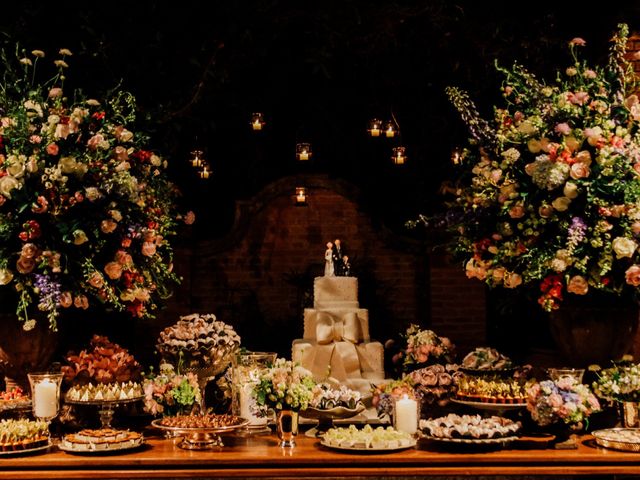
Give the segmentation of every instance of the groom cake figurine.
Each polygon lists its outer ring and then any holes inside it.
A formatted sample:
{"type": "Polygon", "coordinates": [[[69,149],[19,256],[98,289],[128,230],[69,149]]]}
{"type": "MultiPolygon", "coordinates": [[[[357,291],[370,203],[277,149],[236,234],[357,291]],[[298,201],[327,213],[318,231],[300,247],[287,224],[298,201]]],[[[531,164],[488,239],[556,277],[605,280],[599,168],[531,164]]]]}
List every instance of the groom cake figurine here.
{"type": "Polygon", "coordinates": [[[336,239],[333,244],[333,259],[334,271],[336,276],[344,276],[344,266],[343,261],[344,251],[343,251],[340,239],[336,239]]]}

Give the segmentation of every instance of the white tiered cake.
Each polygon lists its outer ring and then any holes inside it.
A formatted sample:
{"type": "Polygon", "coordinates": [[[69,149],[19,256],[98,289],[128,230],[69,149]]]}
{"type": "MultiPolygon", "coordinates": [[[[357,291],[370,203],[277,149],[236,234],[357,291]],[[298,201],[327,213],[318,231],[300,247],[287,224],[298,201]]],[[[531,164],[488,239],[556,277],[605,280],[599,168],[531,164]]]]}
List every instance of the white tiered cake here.
{"type": "Polygon", "coordinates": [[[293,340],[292,359],[311,371],[319,381],[331,377],[352,388],[369,394],[371,383],[384,379],[384,348],[380,342],[370,341],[368,309],[359,308],[357,277],[326,276],[314,278],[314,308],[307,308],[304,312],[304,339],[293,340]]]}

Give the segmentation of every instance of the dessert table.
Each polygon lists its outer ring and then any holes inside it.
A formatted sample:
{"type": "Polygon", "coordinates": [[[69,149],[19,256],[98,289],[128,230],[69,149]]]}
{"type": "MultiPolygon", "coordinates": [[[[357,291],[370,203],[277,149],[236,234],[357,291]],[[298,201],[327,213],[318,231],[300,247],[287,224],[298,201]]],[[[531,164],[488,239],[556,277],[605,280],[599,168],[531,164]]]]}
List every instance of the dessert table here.
{"type": "Polygon", "coordinates": [[[501,476],[576,476],[596,475],[600,478],[618,478],[622,475],[638,475],[640,471],[640,454],[606,449],[596,446],[591,435],[579,437],[578,448],[574,450],[562,450],[543,448],[535,442],[516,442],[501,450],[450,449],[421,439],[416,448],[386,453],[353,453],[333,450],[320,445],[320,440],[299,435],[296,449],[278,448],[275,434],[250,438],[224,437],[225,446],[209,451],[193,451],[177,448],[177,439],[148,436],[146,445],[129,453],[111,454],[68,454],[53,447],[46,454],[0,457],[0,479],[66,478],[71,479],[110,478],[114,479],[191,478],[203,479],[224,478],[390,478],[501,476]]]}

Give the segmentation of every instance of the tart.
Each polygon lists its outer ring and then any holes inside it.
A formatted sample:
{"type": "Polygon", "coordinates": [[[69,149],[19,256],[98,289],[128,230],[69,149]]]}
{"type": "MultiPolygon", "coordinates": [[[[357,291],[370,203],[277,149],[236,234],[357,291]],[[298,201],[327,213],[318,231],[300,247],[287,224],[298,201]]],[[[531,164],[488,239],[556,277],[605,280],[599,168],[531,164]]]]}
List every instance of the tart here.
{"type": "Polygon", "coordinates": [[[30,398],[24,394],[23,390],[19,387],[14,387],[4,392],[0,392],[0,411],[13,409],[18,408],[24,408],[30,406],[30,398]]]}
{"type": "Polygon", "coordinates": [[[0,451],[6,452],[32,449],[46,445],[49,441],[48,423],[40,421],[22,420],[4,420],[0,421],[0,451]]]}

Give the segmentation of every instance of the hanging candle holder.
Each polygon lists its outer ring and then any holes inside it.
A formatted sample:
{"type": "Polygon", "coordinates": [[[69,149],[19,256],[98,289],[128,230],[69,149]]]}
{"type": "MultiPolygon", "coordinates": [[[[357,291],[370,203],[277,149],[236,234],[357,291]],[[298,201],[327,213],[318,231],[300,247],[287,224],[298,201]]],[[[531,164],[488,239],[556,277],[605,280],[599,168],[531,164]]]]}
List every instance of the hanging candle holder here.
{"type": "Polygon", "coordinates": [[[394,147],[392,150],[392,157],[391,157],[394,164],[395,165],[403,165],[406,163],[407,159],[406,152],[406,148],[402,146],[398,146],[400,147],[394,147]]]}
{"type": "Polygon", "coordinates": [[[391,138],[395,137],[398,131],[396,124],[392,121],[390,120],[385,123],[384,130],[385,135],[387,138],[391,138]]]}
{"type": "Polygon", "coordinates": [[[304,187],[296,187],[295,192],[295,202],[296,206],[306,206],[307,204],[307,195],[308,197],[307,189],[304,187]]]}
{"type": "Polygon", "coordinates": [[[250,124],[253,131],[261,131],[264,127],[266,124],[263,114],[258,112],[259,113],[253,113],[251,117],[251,122],[250,124]]]}
{"type": "Polygon", "coordinates": [[[201,170],[199,170],[198,175],[200,179],[204,179],[205,180],[209,179],[210,176],[212,172],[211,171],[209,164],[205,162],[203,162],[201,170]]]}
{"type": "Polygon", "coordinates": [[[379,137],[381,134],[383,127],[383,123],[381,120],[374,118],[369,123],[368,129],[367,129],[371,137],[379,137]]]}
{"type": "Polygon", "coordinates": [[[191,153],[191,157],[189,161],[192,167],[199,169],[204,165],[203,151],[201,150],[193,150],[191,153]]]}
{"type": "Polygon", "coordinates": [[[296,159],[299,161],[307,161],[311,159],[312,155],[311,143],[298,143],[296,146],[296,159]]]}

